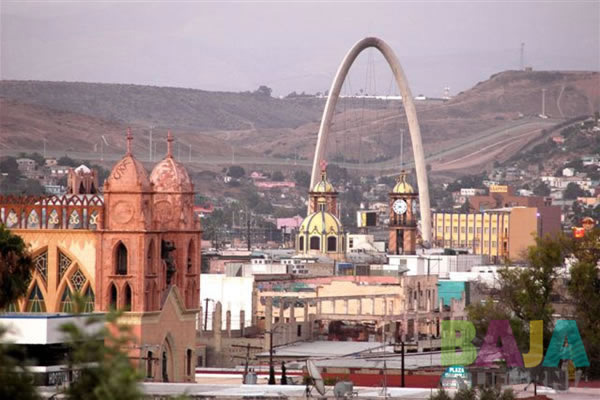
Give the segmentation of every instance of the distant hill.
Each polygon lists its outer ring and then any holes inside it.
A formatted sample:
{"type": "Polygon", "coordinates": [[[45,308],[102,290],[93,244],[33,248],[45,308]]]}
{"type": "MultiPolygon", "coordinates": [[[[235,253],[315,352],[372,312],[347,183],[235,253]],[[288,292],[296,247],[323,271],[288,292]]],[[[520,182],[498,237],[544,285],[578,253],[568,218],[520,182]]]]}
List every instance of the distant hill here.
{"type": "MultiPolygon", "coordinates": [[[[236,154],[310,159],[313,155],[317,132],[324,105],[324,99],[312,97],[279,99],[256,93],[228,93],[166,87],[70,82],[0,81],[0,146],[7,148],[40,149],[44,135],[49,138],[48,146],[85,151],[96,151],[101,135],[105,135],[109,144],[106,150],[121,153],[124,146],[123,133],[127,126],[132,126],[142,137],[137,136],[134,145],[147,155],[149,127],[154,125],[158,140],[171,128],[182,141],[193,146],[194,155],[220,155],[227,157],[236,154]]],[[[472,168],[474,162],[468,162],[471,147],[484,136],[490,137],[475,148],[496,148],[495,143],[503,143],[497,152],[480,151],[475,164],[482,165],[509,157],[521,146],[536,138],[546,125],[579,115],[589,115],[600,109],[600,74],[596,72],[507,71],[499,73],[446,101],[418,101],[417,107],[426,154],[436,154],[458,145],[466,148],[431,162],[443,169],[472,168]],[[523,119],[536,119],[541,112],[542,89],[545,89],[545,108],[550,120],[517,128],[523,119]],[[502,135],[505,127],[511,127],[511,134],[502,135]]],[[[399,101],[339,99],[328,147],[329,159],[363,163],[384,162],[398,157],[400,150],[399,132],[406,131],[404,145],[406,161],[411,158],[410,142],[403,111],[399,101]]]]}

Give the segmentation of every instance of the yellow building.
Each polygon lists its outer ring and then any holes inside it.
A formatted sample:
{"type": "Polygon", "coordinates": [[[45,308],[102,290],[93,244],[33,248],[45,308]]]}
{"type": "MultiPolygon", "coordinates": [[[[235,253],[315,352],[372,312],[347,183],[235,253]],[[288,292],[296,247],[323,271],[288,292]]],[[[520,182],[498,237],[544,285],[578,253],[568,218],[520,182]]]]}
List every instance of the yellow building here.
{"type": "Polygon", "coordinates": [[[558,207],[549,206],[547,207],[511,207],[489,210],[479,213],[433,213],[433,229],[434,243],[441,247],[463,248],[470,249],[475,254],[488,255],[494,262],[503,259],[522,259],[526,249],[535,243],[535,237],[558,232],[560,228],[560,211],[558,207]]]}

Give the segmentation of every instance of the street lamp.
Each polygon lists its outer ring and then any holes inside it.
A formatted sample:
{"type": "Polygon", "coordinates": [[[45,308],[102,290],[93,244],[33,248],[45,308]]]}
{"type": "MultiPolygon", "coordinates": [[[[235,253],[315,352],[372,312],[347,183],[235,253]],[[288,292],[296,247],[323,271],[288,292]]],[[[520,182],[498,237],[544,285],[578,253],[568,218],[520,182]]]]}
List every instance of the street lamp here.
{"type": "Polygon", "coordinates": [[[272,329],[264,332],[269,334],[269,376],[268,385],[272,385],[276,384],[275,376],[275,372],[273,362],[273,335],[275,331],[279,328],[283,326],[284,325],[276,325],[271,328],[272,329]]]}

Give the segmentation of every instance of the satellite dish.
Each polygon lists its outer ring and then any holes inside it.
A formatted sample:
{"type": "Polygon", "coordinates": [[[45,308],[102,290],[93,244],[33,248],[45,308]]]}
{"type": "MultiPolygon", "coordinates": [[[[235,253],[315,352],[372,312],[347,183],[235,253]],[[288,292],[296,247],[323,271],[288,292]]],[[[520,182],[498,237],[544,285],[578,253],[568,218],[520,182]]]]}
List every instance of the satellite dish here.
{"type": "Polygon", "coordinates": [[[311,360],[307,360],[306,363],[307,370],[312,381],[313,385],[320,395],[325,395],[326,389],[322,377],[318,369],[315,365],[311,360]]]}

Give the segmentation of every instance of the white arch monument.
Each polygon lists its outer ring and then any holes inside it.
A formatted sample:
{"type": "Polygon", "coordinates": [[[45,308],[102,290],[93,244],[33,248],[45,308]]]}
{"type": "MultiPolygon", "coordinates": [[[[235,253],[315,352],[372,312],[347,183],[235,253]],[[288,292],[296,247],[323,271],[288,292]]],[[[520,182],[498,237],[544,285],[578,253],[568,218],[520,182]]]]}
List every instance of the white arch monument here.
{"type": "Polygon", "coordinates": [[[324,156],[331,122],[343,83],[351,66],[359,54],[364,50],[371,47],[378,49],[383,54],[391,69],[401,94],[404,108],[407,118],[415,162],[418,188],[423,241],[431,244],[431,215],[428,185],[422,142],[416,111],[411,92],[405,75],[398,59],[389,45],[379,38],[373,37],[367,37],[357,42],[347,53],[338,69],[328,95],[317,139],[317,146],[312,168],[311,181],[311,188],[315,185],[320,176],[320,163],[324,156]]]}

